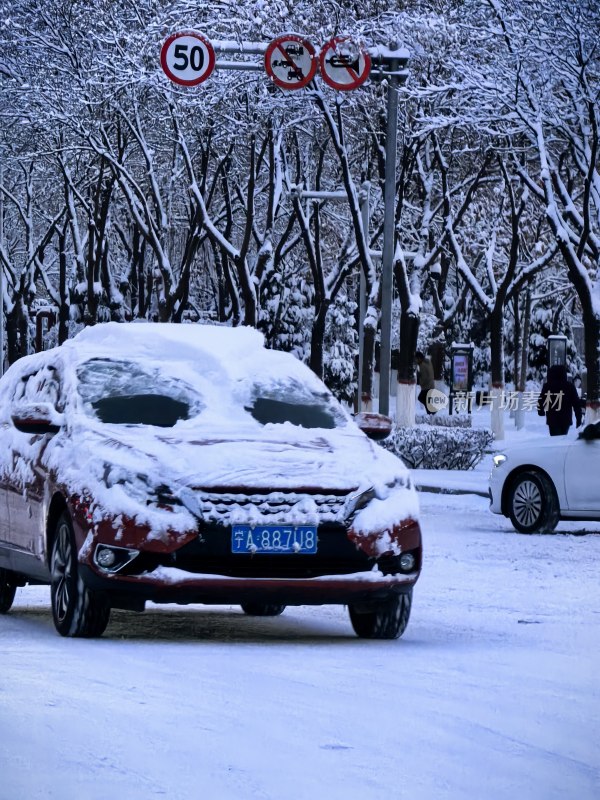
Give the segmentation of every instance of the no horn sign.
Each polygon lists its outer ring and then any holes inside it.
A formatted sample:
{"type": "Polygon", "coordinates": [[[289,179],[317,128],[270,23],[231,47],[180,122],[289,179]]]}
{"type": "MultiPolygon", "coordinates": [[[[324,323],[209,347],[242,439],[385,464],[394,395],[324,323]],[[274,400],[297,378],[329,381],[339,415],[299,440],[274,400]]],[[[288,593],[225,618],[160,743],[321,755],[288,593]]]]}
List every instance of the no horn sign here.
{"type": "Polygon", "coordinates": [[[369,76],[371,65],[370,55],[357,43],[349,37],[340,36],[332,39],[323,46],[319,58],[320,70],[324,81],[332,88],[343,91],[353,90],[363,84],[369,76]]]}

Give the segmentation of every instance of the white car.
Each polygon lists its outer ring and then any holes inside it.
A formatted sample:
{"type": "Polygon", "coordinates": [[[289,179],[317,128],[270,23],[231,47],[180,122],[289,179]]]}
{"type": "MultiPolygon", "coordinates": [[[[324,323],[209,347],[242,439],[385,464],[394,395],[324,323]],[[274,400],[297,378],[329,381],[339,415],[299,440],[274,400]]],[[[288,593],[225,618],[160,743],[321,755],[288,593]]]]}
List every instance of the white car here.
{"type": "Polygon", "coordinates": [[[560,520],[600,520],[600,421],[586,425],[577,438],[563,436],[512,448],[494,457],[494,466],[490,478],[490,508],[492,512],[509,517],[516,530],[525,533],[553,531],[560,520]]]}

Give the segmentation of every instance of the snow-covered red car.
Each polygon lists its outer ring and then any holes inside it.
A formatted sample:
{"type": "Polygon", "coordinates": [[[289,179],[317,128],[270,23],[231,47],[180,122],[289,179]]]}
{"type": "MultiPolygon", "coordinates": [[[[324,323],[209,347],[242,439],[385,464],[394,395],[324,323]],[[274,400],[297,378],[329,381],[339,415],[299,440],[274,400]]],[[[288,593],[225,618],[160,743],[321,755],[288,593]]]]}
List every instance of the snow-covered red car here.
{"type": "MultiPolygon", "coordinates": [[[[0,381],[0,612],[11,608],[16,585],[50,583],[54,624],[64,636],[98,636],[106,629],[111,607],[142,610],[146,602],[240,604],[247,614],[277,615],[288,605],[347,604],[355,633],[367,638],[396,638],[404,631],[410,614],[412,589],[420,573],[422,556],[417,496],[408,471],[399,459],[371,441],[313,373],[292,355],[265,349],[262,335],[253,329],[191,324],[109,323],[87,328],[61,346],[17,361],[0,381]]],[[[377,434],[377,420],[366,418],[377,434]]]]}
{"type": "Polygon", "coordinates": [[[557,436],[516,446],[494,456],[494,465],[490,479],[490,507],[492,512],[509,517],[516,530],[523,533],[550,532],[555,529],[560,520],[600,520],[600,494],[597,471],[600,467],[600,421],[585,426],[576,438],[569,436],[557,436]]]}

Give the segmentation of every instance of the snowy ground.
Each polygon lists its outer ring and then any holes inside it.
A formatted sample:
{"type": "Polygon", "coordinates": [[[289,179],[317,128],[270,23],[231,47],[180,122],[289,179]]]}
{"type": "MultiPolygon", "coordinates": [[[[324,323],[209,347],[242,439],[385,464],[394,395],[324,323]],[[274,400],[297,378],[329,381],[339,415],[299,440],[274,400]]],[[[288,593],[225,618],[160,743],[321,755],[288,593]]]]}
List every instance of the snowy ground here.
{"type": "Polygon", "coordinates": [[[600,524],[562,523],[556,535],[527,537],[514,533],[506,520],[489,514],[483,496],[422,493],[425,564],[408,629],[401,641],[372,642],[355,639],[343,607],[288,608],[282,617],[262,621],[245,617],[238,608],[152,607],[143,615],[116,611],[104,637],[95,641],[61,639],[53,630],[47,588],[20,588],[12,613],[0,619],[0,800],[51,798],[86,800],[167,798],[337,800],[488,798],[595,800],[600,796],[600,592],[598,582],[600,524]]]}

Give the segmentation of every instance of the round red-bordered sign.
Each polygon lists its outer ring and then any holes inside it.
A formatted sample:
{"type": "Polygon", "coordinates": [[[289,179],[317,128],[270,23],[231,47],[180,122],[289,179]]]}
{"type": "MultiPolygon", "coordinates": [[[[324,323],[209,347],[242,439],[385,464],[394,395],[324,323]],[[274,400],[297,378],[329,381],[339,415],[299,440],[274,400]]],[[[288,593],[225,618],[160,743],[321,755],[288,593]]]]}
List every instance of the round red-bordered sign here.
{"type": "Polygon", "coordinates": [[[265,53],[265,69],[272,81],[282,89],[299,89],[308,85],[315,75],[317,70],[316,51],[312,44],[301,36],[296,34],[286,34],[278,37],[269,44],[265,53]]]}
{"type": "Polygon", "coordinates": [[[162,45],[160,59],[162,68],[168,78],[179,85],[188,86],[195,86],[205,81],[213,72],[215,65],[215,53],[211,42],[205,37],[195,31],[181,31],[170,36],[162,45]]]}
{"type": "Polygon", "coordinates": [[[371,58],[369,54],[364,48],[349,37],[343,36],[338,36],[327,42],[321,50],[319,57],[320,71],[324,81],[332,88],[343,91],[353,90],[362,85],[369,77],[371,66],[371,58]]]}

